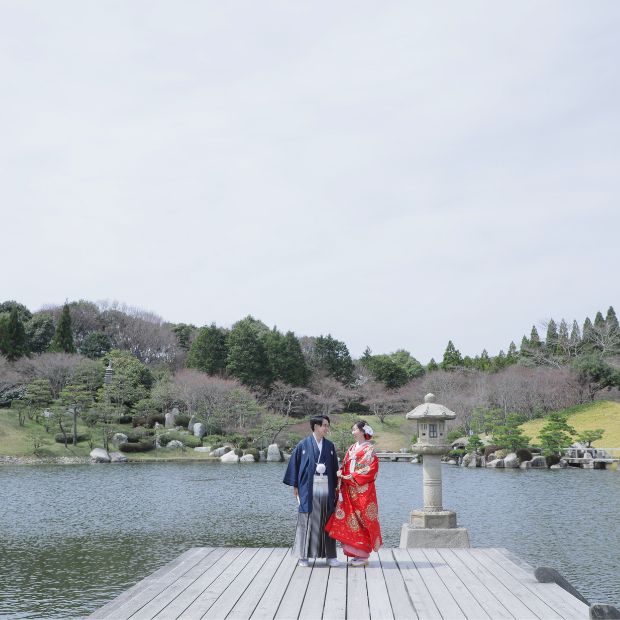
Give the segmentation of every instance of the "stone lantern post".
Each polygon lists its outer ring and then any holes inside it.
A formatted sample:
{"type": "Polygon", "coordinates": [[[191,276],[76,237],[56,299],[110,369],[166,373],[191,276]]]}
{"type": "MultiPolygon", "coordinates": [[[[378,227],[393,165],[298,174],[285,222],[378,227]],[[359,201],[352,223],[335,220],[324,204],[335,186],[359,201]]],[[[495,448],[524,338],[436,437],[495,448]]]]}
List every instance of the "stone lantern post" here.
{"type": "Polygon", "coordinates": [[[457,415],[445,407],[434,402],[436,397],[432,394],[426,394],[425,402],[406,414],[407,419],[416,420],[418,441],[414,446],[415,451],[423,455],[423,490],[424,508],[411,511],[410,523],[402,525],[400,547],[470,547],[467,529],[457,527],[457,519],[455,511],[444,510],[442,503],[442,492],[441,457],[451,449],[446,437],[446,421],[454,419],[457,415]]]}

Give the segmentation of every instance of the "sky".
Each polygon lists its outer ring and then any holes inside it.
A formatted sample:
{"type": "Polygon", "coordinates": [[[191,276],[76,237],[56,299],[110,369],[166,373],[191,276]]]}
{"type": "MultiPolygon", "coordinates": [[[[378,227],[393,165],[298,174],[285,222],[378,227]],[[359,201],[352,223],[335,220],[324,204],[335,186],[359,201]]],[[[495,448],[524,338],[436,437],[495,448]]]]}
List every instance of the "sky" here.
{"type": "Polygon", "coordinates": [[[228,326],[248,314],[299,336],[331,333],[359,357],[367,346],[376,354],[405,348],[422,362],[441,358],[449,338],[463,354],[496,353],[550,318],[582,321],[613,305],[620,312],[618,265],[620,258],[620,1],[527,1],[278,1],[0,0],[0,300],[15,299],[33,309],[70,300],[115,300],[157,313],[167,321],[228,326]]]}

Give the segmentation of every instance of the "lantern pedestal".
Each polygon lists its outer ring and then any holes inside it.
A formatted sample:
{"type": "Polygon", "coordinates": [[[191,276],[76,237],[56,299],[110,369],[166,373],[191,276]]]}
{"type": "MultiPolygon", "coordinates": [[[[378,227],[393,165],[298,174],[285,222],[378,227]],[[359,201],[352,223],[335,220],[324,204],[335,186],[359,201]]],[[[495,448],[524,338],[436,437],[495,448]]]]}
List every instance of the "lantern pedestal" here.
{"type": "Polygon", "coordinates": [[[410,523],[402,525],[400,548],[415,547],[470,547],[467,529],[457,527],[457,517],[454,511],[444,510],[442,503],[442,493],[441,456],[449,451],[450,447],[445,441],[445,422],[457,416],[445,407],[434,403],[434,395],[428,393],[424,403],[407,414],[406,418],[416,420],[418,424],[418,441],[414,447],[415,451],[423,455],[423,488],[424,508],[413,510],[410,515],[410,523]]]}

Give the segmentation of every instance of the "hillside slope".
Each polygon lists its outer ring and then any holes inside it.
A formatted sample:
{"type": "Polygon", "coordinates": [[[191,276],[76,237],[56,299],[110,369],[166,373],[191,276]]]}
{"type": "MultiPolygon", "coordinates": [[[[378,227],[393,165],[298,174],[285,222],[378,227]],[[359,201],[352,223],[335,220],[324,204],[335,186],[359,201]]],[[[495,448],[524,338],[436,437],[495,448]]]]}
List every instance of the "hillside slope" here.
{"type": "MultiPolygon", "coordinates": [[[[596,401],[590,403],[567,409],[561,413],[568,413],[568,421],[579,433],[587,430],[604,429],[604,434],[601,440],[592,444],[596,447],[620,447],[620,403],[609,401],[596,401]]],[[[538,433],[546,422],[545,418],[540,418],[526,423],[521,426],[526,435],[531,437],[534,444],[538,442],[538,433]]]]}

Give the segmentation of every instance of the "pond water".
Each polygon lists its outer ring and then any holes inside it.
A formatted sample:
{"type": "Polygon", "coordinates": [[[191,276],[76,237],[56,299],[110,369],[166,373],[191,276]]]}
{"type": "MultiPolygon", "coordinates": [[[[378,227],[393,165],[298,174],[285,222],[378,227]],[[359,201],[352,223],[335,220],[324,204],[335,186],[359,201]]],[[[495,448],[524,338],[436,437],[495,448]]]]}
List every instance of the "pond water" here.
{"type": "MultiPolygon", "coordinates": [[[[229,465],[191,462],[112,465],[0,467],[0,618],[76,618],[85,616],[190,547],[195,546],[291,546],[297,507],[290,489],[281,483],[285,464],[229,465]]],[[[443,466],[444,506],[458,512],[459,523],[469,529],[472,546],[508,548],[533,565],[556,567],[588,600],[620,606],[618,571],[620,551],[620,472],[585,470],[552,471],[474,470],[443,466]]],[[[385,546],[398,547],[401,526],[412,508],[422,506],[422,466],[405,463],[381,463],[378,486],[380,516],[385,546]]]]}

